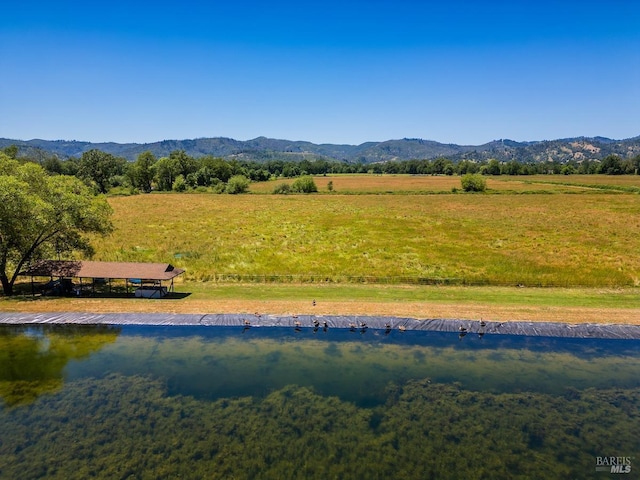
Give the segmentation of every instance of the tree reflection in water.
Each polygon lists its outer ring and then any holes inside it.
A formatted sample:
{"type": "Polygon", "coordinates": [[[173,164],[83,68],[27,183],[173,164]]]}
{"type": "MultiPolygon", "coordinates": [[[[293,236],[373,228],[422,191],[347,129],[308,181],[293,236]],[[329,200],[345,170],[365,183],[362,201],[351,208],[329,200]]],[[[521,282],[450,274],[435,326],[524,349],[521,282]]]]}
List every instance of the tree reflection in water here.
{"type": "Polygon", "coordinates": [[[115,342],[121,330],[119,327],[92,325],[65,326],[64,330],[51,326],[40,326],[36,327],[20,325],[0,329],[0,396],[7,406],[27,405],[43,394],[58,391],[63,385],[65,368],[69,361],[86,358],[106,345],[115,342]]]}

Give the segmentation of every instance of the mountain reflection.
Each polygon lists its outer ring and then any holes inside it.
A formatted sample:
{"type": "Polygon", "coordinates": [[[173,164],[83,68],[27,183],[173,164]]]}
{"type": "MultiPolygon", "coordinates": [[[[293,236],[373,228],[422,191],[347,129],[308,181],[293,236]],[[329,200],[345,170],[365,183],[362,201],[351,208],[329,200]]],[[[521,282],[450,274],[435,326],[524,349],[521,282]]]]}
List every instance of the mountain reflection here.
{"type": "Polygon", "coordinates": [[[43,394],[55,392],[62,387],[64,380],[64,370],[69,361],[85,358],[98,351],[106,345],[115,342],[122,329],[118,327],[96,325],[54,326],[30,326],[20,325],[0,329],[0,397],[7,406],[27,405],[43,394]]]}

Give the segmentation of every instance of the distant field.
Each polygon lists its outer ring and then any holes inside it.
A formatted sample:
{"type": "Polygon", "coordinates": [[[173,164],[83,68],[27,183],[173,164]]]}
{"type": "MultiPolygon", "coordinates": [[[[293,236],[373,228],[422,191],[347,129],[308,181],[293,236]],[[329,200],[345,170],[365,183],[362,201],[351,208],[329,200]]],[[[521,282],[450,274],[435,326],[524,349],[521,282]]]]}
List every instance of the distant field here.
{"type": "MultiPolygon", "coordinates": [[[[329,193],[327,184],[332,181],[334,193],[357,194],[369,193],[376,194],[410,194],[451,193],[452,189],[461,189],[461,180],[459,176],[401,175],[331,175],[314,177],[320,193],[329,193]]],[[[506,176],[486,177],[488,190],[500,193],[581,193],[593,191],[589,186],[599,187],[606,185],[629,187],[637,187],[640,191],[640,176],[577,175],[538,175],[536,176],[506,176]]],[[[294,179],[281,179],[251,184],[250,190],[253,193],[272,193],[275,187],[283,183],[293,184],[294,179]]]]}
{"type": "MultiPolygon", "coordinates": [[[[607,190],[608,189],[624,191],[632,193],[640,193],[640,175],[545,175],[538,175],[529,177],[516,177],[516,181],[523,180],[527,182],[537,183],[539,185],[552,185],[556,186],[563,185],[573,185],[581,187],[588,187],[607,190]]],[[[506,179],[510,177],[500,177],[506,179]]]]}
{"type": "MultiPolygon", "coordinates": [[[[383,175],[331,175],[329,176],[318,176],[314,177],[320,193],[328,193],[327,183],[332,182],[335,193],[421,193],[451,192],[452,188],[460,188],[460,177],[438,176],[383,175]]],[[[272,193],[275,186],[284,183],[292,184],[295,179],[280,179],[271,181],[252,184],[250,190],[255,193],[272,193]]]]}
{"type": "Polygon", "coordinates": [[[640,175],[537,175],[528,177],[510,177],[515,178],[529,180],[536,182],[545,182],[566,183],[588,185],[598,185],[631,186],[640,187],[640,175]]]}
{"type": "MultiPolygon", "coordinates": [[[[111,198],[116,232],[109,238],[96,240],[97,260],[170,262],[187,270],[186,281],[222,281],[366,283],[429,283],[435,281],[476,284],[544,286],[640,286],[640,203],[638,195],[600,192],[579,194],[525,195],[508,194],[494,195],[340,195],[340,190],[369,191],[384,182],[392,190],[449,190],[459,183],[459,177],[417,177],[331,176],[337,195],[252,195],[158,194],[111,198]]],[[[492,184],[512,186],[513,181],[492,180],[492,184]]],[[[326,189],[323,178],[317,180],[319,188],[326,189]]]]}

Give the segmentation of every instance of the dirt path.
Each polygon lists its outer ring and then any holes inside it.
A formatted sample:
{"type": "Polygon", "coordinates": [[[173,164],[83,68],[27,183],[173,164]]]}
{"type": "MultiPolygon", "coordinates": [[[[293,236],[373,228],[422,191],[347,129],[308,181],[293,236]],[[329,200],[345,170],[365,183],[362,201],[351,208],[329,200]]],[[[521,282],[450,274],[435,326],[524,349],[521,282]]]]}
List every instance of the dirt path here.
{"type": "Polygon", "coordinates": [[[124,313],[128,312],[137,313],[258,313],[280,315],[295,314],[334,315],[374,315],[419,318],[442,318],[497,321],[545,321],[571,323],[595,323],[640,325],[640,309],[610,309],[579,307],[555,307],[505,306],[474,304],[456,304],[421,302],[368,302],[364,303],[352,302],[327,302],[321,301],[314,305],[307,301],[227,300],[160,300],[84,298],[80,299],[48,299],[44,301],[5,301],[0,304],[1,311],[32,312],[57,312],[124,313]]]}

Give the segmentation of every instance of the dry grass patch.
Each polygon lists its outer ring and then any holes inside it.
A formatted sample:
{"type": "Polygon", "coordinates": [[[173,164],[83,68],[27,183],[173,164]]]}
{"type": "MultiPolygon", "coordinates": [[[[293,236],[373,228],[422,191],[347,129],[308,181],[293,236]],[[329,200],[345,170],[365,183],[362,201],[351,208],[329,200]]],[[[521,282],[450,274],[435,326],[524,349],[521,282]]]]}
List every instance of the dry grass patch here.
{"type": "Polygon", "coordinates": [[[14,301],[0,300],[2,311],[33,312],[144,313],[192,313],[196,314],[217,313],[256,313],[279,315],[373,315],[418,318],[441,318],[496,321],[549,321],[575,324],[584,323],[629,324],[640,325],[640,309],[619,308],[540,305],[495,304],[491,302],[397,301],[354,301],[330,299],[318,300],[314,306],[309,299],[265,299],[227,298],[213,299],[194,296],[179,300],[106,299],[94,298],[75,298],[39,299],[35,301],[14,301]]]}
{"type": "Polygon", "coordinates": [[[550,175],[538,175],[530,177],[530,179],[535,182],[553,182],[586,185],[590,184],[599,186],[604,185],[636,187],[640,187],[640,175],[550,175]]]}
{"type": "MultiPolygon", "coordinates": [[[[329,193],[328,183],[332,181],[334,193],[343,194],[406,194],[451,193],[453,189],[461,190],[461,176],[403,175],[383,175],[355,174],[353,175],[339,175],[315,176],[314,180],[320,193],[329,193]]],[[[486,177],[488,189],[496,192],[537,193],[541,192],[560,193],[572,193],[578,191],[589,191],[587,187],[571,186],[549,183],[555,180],[559,181],[565,179],[565,176],[542,176],[532,177],[522,176],[516,177],[498,176],[496,177],[486,177]]],[[[296,179],[279,179],[266,182],[252,183],[250,189],[252,193],[271,194],[276,186],[282,184],[292,184],[296,179]]]]}
{"type": "MultiPolygon", "coordinates": [[[[428,192],[433,193],[450,192],[453,187],[460,188],[460,177],[448,176],[441,176],[383,175],[356,174],[352,175],[337,175],[317,176],[313,177],[320,193],[328,193],[328,183],[332,182],[334,192],[339,193],[411,193],[428,192]]],[[[296,179],[279,179],[266,182],[253,183],[250,190],[255,193],[271,193],[275,186],[283,183],[292,184],[296,179]]]]}

